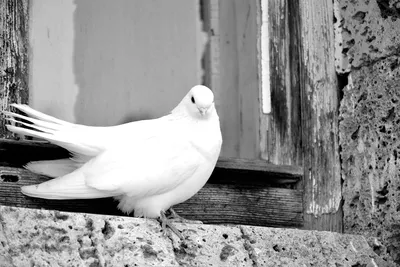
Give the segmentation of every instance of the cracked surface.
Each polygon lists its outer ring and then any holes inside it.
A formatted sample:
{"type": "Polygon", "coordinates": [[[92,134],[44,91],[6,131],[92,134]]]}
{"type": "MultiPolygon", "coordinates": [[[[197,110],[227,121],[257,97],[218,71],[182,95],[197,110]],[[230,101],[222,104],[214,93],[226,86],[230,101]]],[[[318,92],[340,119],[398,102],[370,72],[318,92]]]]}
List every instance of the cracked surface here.
{"type": "Polygon", "coordinates": [[[371,266],[375,263],[379,266],[395,266],[386,262],[374,252],[362,236],[342,235],[337,233],[304,231],[291,229],[280,229],[244,226],[225,226],[194,224],[175,224],[182,233],[185,240],[181,240],[173,234],[164,237],[158,221],[132,218],[36,210],[0,206],[0,258],[2,266],[166,266],[328,266],[371,266]]]}

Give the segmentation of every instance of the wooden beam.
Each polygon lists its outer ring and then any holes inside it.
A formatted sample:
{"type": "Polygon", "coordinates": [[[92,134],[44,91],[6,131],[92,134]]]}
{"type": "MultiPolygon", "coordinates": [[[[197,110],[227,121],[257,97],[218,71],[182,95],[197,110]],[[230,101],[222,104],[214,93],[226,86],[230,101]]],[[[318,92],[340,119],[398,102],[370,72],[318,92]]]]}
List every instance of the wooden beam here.
{"type": "MultiPolygon", "coordinates": [[[[28,63],[28,23],[29,19],[28,4],[29,0],[4,0],[0,2],[0,41],[1,45],[0,54],[0,111],[7,110],[10,103],[27,103],[29,94],[28,89],[29,68],[28,63]]],[[[11,137],[12,133],[8,132],[5,127],[5,121],[0,119],[0,137],[11,137]]]]}
{"type": "Polygon", "coordinates": [[[211,184],[206,184],[197,194],[187,201],[176,206],[174,209],[183,216],[195,220],[200,220],[206,223],[221,224],[240,224],[262,226],[287,227],[301,227],[303,223],[302,204],[302,192],[297,190],[281,188],[267,187],[259,187],[256,185],[243,185],[239,184],[233,185],[211,184]]]}
{"type": "MultiPolygon", "coordinates": [[[[203,221],[204,223],[225,224],[243,224],[265,226],[294,227],[300,227],[302,223],[302,191],[282,188],[271,188],[254,185],[228,184],[207,184],[201,191],[189,200],[174,207],[177,212],[182,216],[189,219],[203,221]]],[[[125,215],[117,210],[117,202],[110,198],[101,199],[79,200],[48,200],[28,197],[23,195],[20,191],[20,186],[40,183],[48,180],[50,178],[44,176],[36,175],[24,169],[9,167],[0,167],[0,205],[64,211],[92,213],[124,216],[125,215]]]]}
{"type": "Polygon", "coordinates": [[[261,157],[271,163],[302,166],[300,102],[299,71],[299,43],[300,37],[298,29],[298,0],[268,0],[268,10],[263,10],[269,14],[261,14],[269,17],[263,19],[268,22],[269,46],[269,79],[271,94],[271,113],[267,114],[261,113],[260,120],[261,124],[260,137],[261,157]]]}
{"type": "Polygon", "coordinates": [[[259,137],[259,89],[257,47],[257,1],[237,0],[226,1],[216,0],[207,0],[210,25],[209,29],[210,37],[210,58],[211,66],[208,80],[215,91],[215,101],[221,120],[221,127],[224,141],[222,147],[221,157],[230,157],[256,159],[260,158],[259,137]]]}
{"type": "MultiPolygon", "coordinates": [[[[269,182],[267,181],[274,181],[277,183],[294,183],[299,182],[303,174],[303,169],[302,167],[286,165],[277,165],[268,163],[264,160],[256,160],[229,158],[219,158],[216,167],[215,172],[219,172],[222,171],[235,173],[250,174],[247,176],[251,176],[251,179],[247,179],[241,182],[243,183],[247,183],[264,184],[269,182]]],[[[220,175],[219,178],[212,178],[209,180],[213,181],[214,179],[222,182],[222,178],[220,175]]],[[[225,183],[228,181],[224,181],[225,183]]]]}
{"type": "Polygon", "coordinates": [[[299,20],[297,24],[300,28],[301,36],[301,66],[300,71],[302,127],[303,160],[304,176],[304,208],[305,228],[321,230],[342,231],[341,203],[341,182],[338,137],[338,90],[334,60],[334,53],[333,4],[331,0],[307,0],[299,2],[299,20]]]}

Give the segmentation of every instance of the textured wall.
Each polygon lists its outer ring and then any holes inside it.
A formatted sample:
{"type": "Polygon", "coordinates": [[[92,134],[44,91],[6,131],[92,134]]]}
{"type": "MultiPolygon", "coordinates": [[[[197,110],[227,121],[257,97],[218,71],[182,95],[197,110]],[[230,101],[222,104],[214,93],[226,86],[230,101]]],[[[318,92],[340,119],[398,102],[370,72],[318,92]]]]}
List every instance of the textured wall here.
{"type": "Polygon", "coordinates": [[[335,0],[335,23],[337,51],[336,62],[336,68],[339,73],[347,72],[351,69],[370,64],[375,61],[393,54],[398,53],[400,40],[400,0],[335,0]]]}
{"type": "Polygon", "coordinates": [[[341,107],[340,140],[342,147],[342,173],[344,180],[343,188],[344,204],[344,223],[346,232],[366,234],[376,236],[386,243],[390,254],[400,261],[400,177],[399,172],[400,156],[400,62],[397,57],[390,57],[371,66],[352,71],[350,83],[345,89],[341,107]]]}
{"type": "Polygon", "coordinates": [[[377,253],[383,255],[391,255],[398,264],[400,261],[400,122],[400,1],[378,0],[342,1],[335,1],[336,61],[336,69],[342,78],[343,94],[340,107],[340,136],[344,205],[344,221],[345,231],[349,233],[359,233],[368,236],[377,253]],[[381,247],[382,242],[387,248],[381,247]]]}

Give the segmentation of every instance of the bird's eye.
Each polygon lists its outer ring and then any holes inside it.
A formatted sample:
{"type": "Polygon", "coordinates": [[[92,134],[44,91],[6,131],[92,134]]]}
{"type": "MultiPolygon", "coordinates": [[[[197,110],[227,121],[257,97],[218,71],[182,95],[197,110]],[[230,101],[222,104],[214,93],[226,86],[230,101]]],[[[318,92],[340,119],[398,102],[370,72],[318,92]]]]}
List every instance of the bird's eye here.
{"type": "Polygon", "coordinates": [[[191,97],[191,101],[194,105],[195,104],[195,100],[193,96],[191,97]]]}

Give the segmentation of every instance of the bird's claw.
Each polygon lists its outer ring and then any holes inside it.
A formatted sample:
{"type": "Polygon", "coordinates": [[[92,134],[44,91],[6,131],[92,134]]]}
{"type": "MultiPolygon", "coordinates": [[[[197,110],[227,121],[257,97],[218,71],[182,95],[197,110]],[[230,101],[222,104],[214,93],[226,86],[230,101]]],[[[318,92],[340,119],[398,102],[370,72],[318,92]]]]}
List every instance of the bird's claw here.
{"type": "Polygon", "coordinates": [[[166,227],[168,226],[171,230],[173,232],[182,240],[184,240],[184,238],[180,231],[172,224],[170,220],[166,217],[165,212],[161,211],[160,214],[161,227],[162,227],[164,237],[165,236],[167,236],[167,231],[166,227]]]}
{"type": "Polygon", "coordinates": [[[184,218],[179,215],[171,208],[168,210],[169,212],[168,216],[166,216],[169,221],[171,222],[171,221],[180,223],[189,224],[203,224],[203,222],[202,221],[194,220],[188,220],[184,218]]]}

